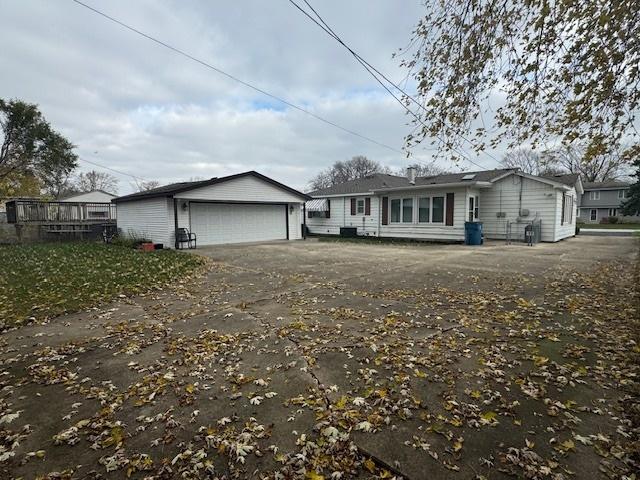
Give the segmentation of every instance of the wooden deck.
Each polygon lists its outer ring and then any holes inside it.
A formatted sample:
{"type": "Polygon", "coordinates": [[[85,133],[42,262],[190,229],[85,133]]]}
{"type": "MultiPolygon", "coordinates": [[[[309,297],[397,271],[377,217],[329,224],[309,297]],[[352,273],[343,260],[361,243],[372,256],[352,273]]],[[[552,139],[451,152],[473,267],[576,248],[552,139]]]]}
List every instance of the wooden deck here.
{"type": "MultiPolygon", "coordinates": [[[[116,205],[109,203],[80,203],[70,202],[19,200],[14,200],[6,203],[7,223],[19,224],[64,225],[73,226],[99,224],[116,224],[116,205]]],[[[77,227],[72,229],[79,230],[77,227]]]]}

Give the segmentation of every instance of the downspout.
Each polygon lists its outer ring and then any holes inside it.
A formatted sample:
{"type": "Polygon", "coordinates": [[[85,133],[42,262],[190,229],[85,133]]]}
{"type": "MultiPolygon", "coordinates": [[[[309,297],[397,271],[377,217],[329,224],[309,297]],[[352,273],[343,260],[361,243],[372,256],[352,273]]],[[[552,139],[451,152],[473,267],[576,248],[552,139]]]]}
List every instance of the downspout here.
{"type": "Polygon", "coordinates": [[[378,195],[376,196],[378,205],[377,232],[377,236],[380,237],[381,224],[382,206],[382,195],[378,195]]]}
{"type": "Polygon", "coordinates": [[[177,231],[178,229],[178,218],[177,211],[178,213],[177,201],[175,197],[173,197],[174,217],[174,245],[175,249],[178,249],[177,231]]]}
{"type": "Polygon", "coordinates": [[[520,181],[519,198],[519,206],[518,217],[521,217],[522,213],[522,204],[523,184],[523,177],[519,177],[520,181]]]}
{"type": "Polygon", "coordinates": [[[303,203],[303,211],[302,236],[303,240],[306,240],[306,215],[306,203],[303,203]]]}

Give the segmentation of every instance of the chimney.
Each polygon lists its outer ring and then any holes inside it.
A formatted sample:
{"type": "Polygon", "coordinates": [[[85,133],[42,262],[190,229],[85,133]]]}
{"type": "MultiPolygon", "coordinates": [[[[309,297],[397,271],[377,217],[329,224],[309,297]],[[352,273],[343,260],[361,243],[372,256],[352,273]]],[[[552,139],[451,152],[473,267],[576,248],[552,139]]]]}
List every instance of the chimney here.
{"type": "Polygon", "coordinates": [[[409,166],[406,170],[406,175],[408,179],[410,184],[415,185],[416,176],[417,170],[415,166],[409,166]]]}

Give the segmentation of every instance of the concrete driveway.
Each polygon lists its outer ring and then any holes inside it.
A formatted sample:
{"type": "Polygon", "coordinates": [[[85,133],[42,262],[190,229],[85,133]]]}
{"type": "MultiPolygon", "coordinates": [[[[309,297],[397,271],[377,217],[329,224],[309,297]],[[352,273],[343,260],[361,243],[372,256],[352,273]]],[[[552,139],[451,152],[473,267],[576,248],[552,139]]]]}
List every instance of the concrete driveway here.
{"type": "Polygon", "coordinates": [[[131,298],[0,336],[0,473],[5,477],[47,475],[51,478],[283,478],[501,478],[510,475],[531,478],[619,478],[636,470],[632,455],[634,390],[637,380],[637,290],[632,278],[638,247],[635,238],[580,237],[553,244],[530,246],[493,243],[480,247],[436,245],[386,245],[309,241],[203,248],[195,252],[213,259],[208,275],[168,290],[131,298]]]}

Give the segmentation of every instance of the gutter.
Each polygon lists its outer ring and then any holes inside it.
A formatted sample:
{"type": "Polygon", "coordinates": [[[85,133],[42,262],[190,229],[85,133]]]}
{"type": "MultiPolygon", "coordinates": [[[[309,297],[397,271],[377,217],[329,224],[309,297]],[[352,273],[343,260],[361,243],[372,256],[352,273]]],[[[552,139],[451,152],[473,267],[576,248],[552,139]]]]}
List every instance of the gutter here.
{"type": "Polygon", "coordinates": [[[373,190],[374,193],[380,193],[397,191],[418,190],[441,188],[466,187],[470,187],[474,186],[478,188],[489,188],[493,186],[493,183],[489,182],[482,181],[470,182],[467,181],[463,182],[457,182],[437,184],[409,185],[409,186],[397,187],[373,190]]]}
{"type": "Polygon", "coordinates": [[[323,195],[310,195],[311,199],[334,198],[348,197],[363,196],[370,196],[374,195],[374,191],[370,191],[366,192],[363,192],[339,194],[323,195]]]}

